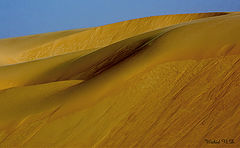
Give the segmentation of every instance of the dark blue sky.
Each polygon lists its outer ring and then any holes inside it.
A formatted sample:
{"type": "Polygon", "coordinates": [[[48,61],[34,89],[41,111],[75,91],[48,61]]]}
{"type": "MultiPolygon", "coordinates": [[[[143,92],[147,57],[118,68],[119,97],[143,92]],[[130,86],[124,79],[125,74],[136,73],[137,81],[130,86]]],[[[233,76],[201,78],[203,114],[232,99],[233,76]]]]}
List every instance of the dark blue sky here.
{"type": "Polygon", "coordinates": [[[97,26],[137,18],[149,16],[184,13],[204,12],[223,11],[240,11],[240,0],[0,0],[0,38],[13,37],[39,33],[52,32],[71,29],[97,26]]]}

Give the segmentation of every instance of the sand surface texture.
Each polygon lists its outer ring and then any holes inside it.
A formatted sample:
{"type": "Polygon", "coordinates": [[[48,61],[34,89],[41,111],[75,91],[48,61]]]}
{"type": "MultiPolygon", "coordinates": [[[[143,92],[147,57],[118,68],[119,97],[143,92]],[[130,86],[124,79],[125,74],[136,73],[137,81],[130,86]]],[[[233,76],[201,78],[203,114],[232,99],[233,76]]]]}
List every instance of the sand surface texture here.
{"type": "Polygon", "coordinates": [[[240,12],[222,12],[220,13],[208,13],[186,14],[146,17],[107,25],[98,27],[64,31],[4,39],[0,39],[0,147],[27,147],[31,148],[46,147],[74,147],[78,148],[99,147],[119,148],[132,147],[154,147],[158,148],[177,147],[240,147],[240,12]]]}

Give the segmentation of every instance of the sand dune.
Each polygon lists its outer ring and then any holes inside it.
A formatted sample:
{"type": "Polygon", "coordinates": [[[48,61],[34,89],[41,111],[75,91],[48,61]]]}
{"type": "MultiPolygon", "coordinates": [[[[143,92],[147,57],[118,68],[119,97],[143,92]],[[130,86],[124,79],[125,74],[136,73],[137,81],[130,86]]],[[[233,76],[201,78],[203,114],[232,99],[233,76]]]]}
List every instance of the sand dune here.
{"type": "Polygon", "coordinates": [[[172,25],[197,19],[207,17],[222,15],[228,14],[229,13],[224,13],[212,13],[190,14],[181,14],[175,15],[159,16],[143,18],[122,22],[117,23],[93,28],[58,32],[54,33],[49,33],[30,36],[14,38],[6,39],[1,39],[0,42],[1,55],[3,55],[8,58],[0,63],[0,65],[12,64],[17,63],[34,60],[41,58],[59,55],[62,54],[81,50],[88,49],[100,48],[134,36],[151,31],[172,25]]]}
{"type": "Polygon", "coordinates": [[[240,103],[239,99],[240,77],[240,12],[229,13],[208,13],[171,15],[150,17],[126,21],[98,27],[14,38],[0,40],[1,58],[0,56],[0,146],[5,147],[230,147],[240,147],[240,103]]]}

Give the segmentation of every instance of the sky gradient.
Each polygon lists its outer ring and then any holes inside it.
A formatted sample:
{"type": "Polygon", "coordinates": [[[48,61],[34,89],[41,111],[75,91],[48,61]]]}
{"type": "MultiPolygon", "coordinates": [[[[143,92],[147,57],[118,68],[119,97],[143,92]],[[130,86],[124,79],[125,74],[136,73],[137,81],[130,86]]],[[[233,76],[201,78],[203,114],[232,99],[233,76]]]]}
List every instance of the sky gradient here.
{"type": "Polygon", "coordinates": [[[4,38],[22,36],[26,35],[65,30],[98,26],[117,22],[137,18],[160,15],[187,13],[207,12],[228,11],[240,11],[240,0],[0,0],[0,38],[4,38]]]}

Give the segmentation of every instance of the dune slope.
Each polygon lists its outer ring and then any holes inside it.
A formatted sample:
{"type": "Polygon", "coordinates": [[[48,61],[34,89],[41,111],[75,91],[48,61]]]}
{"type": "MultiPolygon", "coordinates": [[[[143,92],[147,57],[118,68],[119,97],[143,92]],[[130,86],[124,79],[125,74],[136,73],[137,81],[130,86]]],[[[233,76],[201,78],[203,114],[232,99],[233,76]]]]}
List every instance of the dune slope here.
{"type": "Polygon", "coordinates": [[[0,70],[0,147],[7,147],[230,147],[240,147],[240,96],[239,92],[240,86],[240,12],[229,13],[211,13],[158,16],[132,20],[84,30],[67,31],[63,32],[0,40],[0,47],[2,54],[0,70]],[[33,44],[26,45],[27,41],[33,44]],[[7,60],[7,57],[13,60],[7,60]]]}

